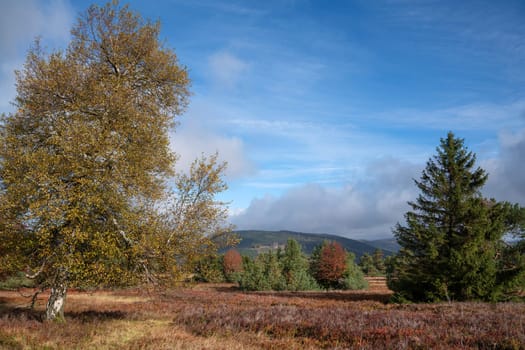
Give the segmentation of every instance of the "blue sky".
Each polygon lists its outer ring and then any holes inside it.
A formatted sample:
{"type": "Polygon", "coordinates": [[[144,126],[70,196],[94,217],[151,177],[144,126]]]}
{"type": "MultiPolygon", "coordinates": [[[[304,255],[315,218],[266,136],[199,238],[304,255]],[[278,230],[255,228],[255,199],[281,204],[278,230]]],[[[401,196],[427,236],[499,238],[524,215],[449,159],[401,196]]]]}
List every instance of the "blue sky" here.
{"type": "MultiPolygon", "coordinates": [[[[392,228],[408,208],[406,202],[418,195],[411,179],[419,177],[427,159],[433,155],[440,139],[450,130],[466,140],[466,145],[478,155],[478,164],[491,174],[484,193],[497,199],[525,203],[525,2],[520,0],[488,1],[379,0],[375,1],[221,1],[164,0],[160,1],[129,1],[130,6],[147,18],[161,21],[163,41],[175,50],[181,63],[189,68],[193,93],[188,110],[179,119],[180,125],[172,134],[172,147],[181,157],[177,167],[184,169],[197,155],[218,151],[221,158],[229,163],[227,179],[230,189],[219,197],[230,202],[231,220],[241,229],[286,229],[340,234],[351,238],[368,239],[390,236],[392,228]]],[[[10,111],[9,101],[15,96],[12,70],[21,67],[27,49],[37,34],[51,49],[67,46],[69,29],[78,13],[97,1],[65,0],[3,0],[0,21],[0,111],[10,111]]]]}

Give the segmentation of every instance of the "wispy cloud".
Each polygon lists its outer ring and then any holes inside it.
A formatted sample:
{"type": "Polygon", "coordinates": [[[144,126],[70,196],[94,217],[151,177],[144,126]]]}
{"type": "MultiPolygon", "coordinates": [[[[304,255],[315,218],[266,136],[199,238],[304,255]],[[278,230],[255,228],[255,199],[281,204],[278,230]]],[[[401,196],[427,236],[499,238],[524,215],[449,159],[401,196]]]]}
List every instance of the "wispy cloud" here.
{"type": "Polygon", "coordinates": [[[508,103],[502,102],[497,103],[479,102],[452,106],[439,109],[433,109],[429,108],[423,109],[405,109],[391,110],[381,113],[372,113],[371,117],[378,122],[387,122],[392,127],[406,127],[422,129],[434,129],[477,130],[496,130],[502,128],[514,128],[523,125],[523,120],[521,117],[525,112],[525,97],[522,97],[508,103]]]}
{"type": "Polygon", "coordinates": [[[234,88],[243,75],[249,68],[249,64],[227,51],[221,51],[212,55],[209,59],[209,64],[211,76],[213,78],[213,82],[218,89],[230,89],[234,88]]]}
{"type": "Polygon", "coordinates": [[[198,7],[198,8],[227,13],[237,15],[261,15],[267,12],[262,8],[258,2],[248,4],[244,2],[226,1],[219,1],[211,0],[213,1],[203,0],[198,1],[186,0],[174,0],[175,3],[198,7]]]}
{"type": "MultiPolygon", "coordinates": [[[[525,23],[523,19],[523,2],[510,0],[503,3],[499,2],[487,2],[465,1],[460,3],[448,1],[389,0],[380,2],[369,3],[368,5],[378,11],[383,20],[409,36],[409,42],[420,50],[431,52],[450,62],[460,62],[467,65],[476,66],[491,64],[498,64],[506,73],[505,79],[525,79],[525,73],[516,68],[525,64],[525,23]],[[434,38],[429,42],[428,37],[434,38]]],[[[483,73],[488,75],[501,73],[486,67],[488,71],[483,73]]]]}

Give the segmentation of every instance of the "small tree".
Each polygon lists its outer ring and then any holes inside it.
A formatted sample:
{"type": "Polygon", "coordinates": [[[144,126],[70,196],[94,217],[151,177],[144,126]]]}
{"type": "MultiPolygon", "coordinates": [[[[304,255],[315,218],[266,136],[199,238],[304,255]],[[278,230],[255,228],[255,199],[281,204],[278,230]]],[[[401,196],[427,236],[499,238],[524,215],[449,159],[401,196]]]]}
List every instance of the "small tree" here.
{"type": "Polygon", "coordinates": [[[262,254],[257,257],[257,261],[264,267],[264,275],[267,282],[271,290],[286,290],[286,280],[283,273],[283,269],[281,261],[281,251],[280,250],[276,251],[270,251],[266,253],[262,254]]]}
{"type": "Polygon", "coordinates": [[[261,260],[259,259],[254,260],[248,257],[243,257],[243,266],[244,270],[239,280],[239,285],[242,290],[251,291],[258,291],[271,290],[272,288],[265,274],[265,267],[261,260]]]}
{"type": "Polygon", "coordinates": [[[500,248],[501,257],[498,261],[498,274],[497,279],[499,284],[502,284],[505,294],[510,298],[514,298],[521,295],[523,297],[525,290],[525,208],[516,204],[514,205],[507,204],[508,213],[506,221],[508,241],[502,241],[500,248]]]}
{"type": "Polygon", "coordinates": [[[313,278],[308,272],[308,263],[297,241],[290,239],[287,243],[284,252],[279,249],[258,255],[254,261],[248,258],[244,262],[244,270],[239,282],[241,288],[245,290],[291,290],[293,291],[318,289],[317,284],[313,278]]]}
{"type": "Polygon", "coordinates": [[[367,284],[361,270],[355,263],[355,255],[351,253],[347,253],[341,245],[337,242],[328,242],[326,241],[314,249],[311,257],[310,270],[321,287],[328,289],[359,289],[366,288],[367,284]]]}
{"type": "Polygon", "coordinates": [[[256,290],[260,291],[267,290],[286,290],[286,281],[283,274],[278,252],[274,251],[270,251],[268,252],[259,254],[254,261],[244,262],[244,271],[239,281],[240,289],[247,290],[256,290]]]}
{"type": "Polygon", "coordinates": [[[342,285],[343,289],[354,290],[364,289],[368,288],[368,283],[364,277],[363,272],[355,263],[355,255],[352,253],[348,253],[346,261],[346,268],[343,277],[343,281],[342,285]]]}
{"type": "Polygon", "coordinates": [[[359,265],[364,273],[368,276],[384,276],[386,272],[385,261],[383,251],[380,249],[376,249],[372,255],[365,253],[361,256],[360,260],[359,265]]]}
{"type": "Polygon", "coordinates": [[[224,282],[225,278],[223,271],[222,260],[220,256],[214,255],[207,255],[209,256],[204,256],[197,260],[194,265],[195,265],[194,270],[195,271],[194,280],[201,282],[217,283],[224,282]]]}
{"type": "Polygon", "coordinates": [[[365,253],[361,256],[359,265],[364,273],[368,276],[375,276],[379,273],[378,272],[375,266],[373,257],[369,254],[365,253]]]}
{"type": "Polygon", "coordinates": [[[302,251],[300,244],[295,239],[288,239],[284,252],[281,256],[280,259],[283,271],[282,272],[286,281],[286,289],[294,291],[303,290],[310,290],[318,288],[316,281],[308,272],[308,261],[302,251]]]}
{"type": "Polygon", "coordinates": [[[223,267],[224,275],[229,282],[237,282],[240,274],[243,270],[243,261],[242,257],[238,251],[234,249],[229,249],[225,254],[223,258],[223,267]]]}
{"type": "Polygon", "coordinates": [[[321,248],[316,270],[317,272],[316,279],[319,284],[325,288],[331,288],[336,289],[341,287],[344,276],[347,266],[346,267],[347,259],[347,253],[338,242],[328,242],[321,248]]]}
{"type": "Polygon", "coordinates": [[[384,255],[382,250],[380,249],[376,249],[373,254],[372,257],[373,265],[376,271],[376,275],[380,275],[378,276],[384,275],[386,271],[384,255]]]}

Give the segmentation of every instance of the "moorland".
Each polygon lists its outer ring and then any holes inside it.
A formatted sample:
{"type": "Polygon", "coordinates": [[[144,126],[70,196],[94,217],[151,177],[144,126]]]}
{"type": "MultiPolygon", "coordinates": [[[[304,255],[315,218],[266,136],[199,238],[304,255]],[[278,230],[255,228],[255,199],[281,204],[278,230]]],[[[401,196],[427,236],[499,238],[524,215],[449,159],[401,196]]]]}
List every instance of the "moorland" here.
{"type": "Polygon", "coordinates": [[[283,292],[242,292],[232,284],[192,284],[162,292],[149,289],[135,289],[104,291],[71,291],[68,295],[64,323],[43,320],[47,294],[39,294],[33,309],[29,309],[31,289],[0,291],[0,349],[273,349],[480,349],[525,349],[525,303],[493,303],[461,302],[426,304],[398,304],[388,303],[391,294],[382,278],[369,278],[369,289],[361,291],[283,292]]]}

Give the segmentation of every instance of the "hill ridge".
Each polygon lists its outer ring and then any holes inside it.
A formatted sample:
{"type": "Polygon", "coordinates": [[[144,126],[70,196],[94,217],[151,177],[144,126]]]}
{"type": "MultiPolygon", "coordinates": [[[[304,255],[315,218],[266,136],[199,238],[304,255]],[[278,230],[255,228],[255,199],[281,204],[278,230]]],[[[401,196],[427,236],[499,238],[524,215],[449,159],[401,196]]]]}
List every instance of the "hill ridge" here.
{"type": "MultiPolygon", "coordinates": [[[[287,240],[291,238],[297,240],[301,245],[303,250],[307,255],[311,254],[314,247],[320,244],[325,240],[338,242],[348,251],[354,253],[358,259],[365,253],[372,254],[378,247],[374,245],[372,241],[362,241],[326,233],[309,233],[287,230],[237,230],[233,232],[238,235],[241,240],[236,248],[242,254],[254,256],[262,252],[272,249],[283,248],[287,240]]],[[[392,250],[382,249],[386,256],[395,254],[392,250]]]]}

